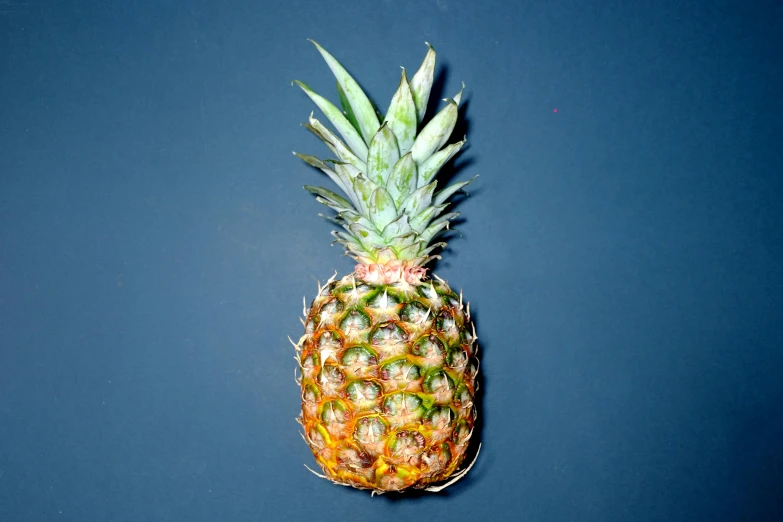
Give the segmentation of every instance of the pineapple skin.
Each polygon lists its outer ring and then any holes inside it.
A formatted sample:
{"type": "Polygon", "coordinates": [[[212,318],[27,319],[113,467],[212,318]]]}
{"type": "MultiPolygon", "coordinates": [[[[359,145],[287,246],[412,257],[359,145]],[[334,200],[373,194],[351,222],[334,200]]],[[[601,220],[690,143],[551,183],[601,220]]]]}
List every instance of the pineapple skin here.
{"type": "Polygon", "coordinates": [[[326,477],[334,482],[380,493],[415,488],[440,489],[433,487],[455,475],[464,461],[476,417],[474,402],[479,364],[475,332],[469,314],[461,299],[444,281],[436,278],[412,284],[403,280],[391,284],[363,280],[354,273],[336,281],[331,280],[320,291],[305,314],[305,333],[296,344],[301,373],[302,411],[298,420],[303,428],[303,435],[326,477]]]}

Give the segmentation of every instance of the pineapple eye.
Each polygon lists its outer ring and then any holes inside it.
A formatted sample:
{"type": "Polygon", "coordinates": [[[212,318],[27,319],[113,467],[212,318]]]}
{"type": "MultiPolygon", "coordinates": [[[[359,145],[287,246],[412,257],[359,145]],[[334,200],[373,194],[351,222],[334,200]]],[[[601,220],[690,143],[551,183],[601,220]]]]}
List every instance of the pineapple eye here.
{"type": "Polygon", "coordinates": [[[333,386],[342,384],[345,380],[344,374],[335,366],[327,364],[322,369],[319,375],[319,382],[325,385],[329,385],[333,386]]]}
{"type": "Polygon", "coordinates": [[[456,323],[451,313],[447,310],[442,310],[438,315],[436,321],[436,328],[439,332],[443,332],[450,333],[456,331],[456,323]]]}
{"type": "Polygon", "coordinates": [[[472,358],[469,363],[468,367],[466,370],[465,375],[471,379],[474,379],[478,373],[479,369],[479,362],[477,358],[472,358]]]}
{"type": "Polygon", "coordinates": [[[332,400],[334,401],[329,401],[323,404],[321,414],[321,420],[326,424],[342,424],[346,422],[350,416],[350,412],[346,404],[340,400],[332,400]]]}
{"type": "Polygon", "coordinates": [[[384,288],[377,291],[379,292],[369,299],[366,306],[369,308],[383,310],[394,307],[396,305],[400,302],[399,298],[391,294],[384,288]]]}
{"type": "Polygon", "coordinates": [[[419,379],[421,375],[420,368],[416,365],[404,359],[400,359],[386,364],[381,367],[381,379],[390,381],[393,380],[402,383],[407,383],[415,381],[419,379]]]}
{"type": "Polygon", "coordinates": [[[467,365],[468,361],[468,354],[463,348],[459,347],[455,347],[449,351],[446,362],[447,366],[451,368],[463,368],[467,365]]]}
{"type": "Polygon", "coordinates": [[[424,378],[423,387],[424,391],[431,393],[445,392],[454,388],[454,381],[444,370],[437,370],[430,373],[424,378]]]}
{"type": "Polygon", "coordinates": [[[313,447],[317,448],[322,449],[327,445],[328,434],[323,427],[315,426],[309,430],[308,435],[309,441],[313,447]]]}
{"type": "Polygon", "coordinates": [[[320,392],[317,387],[313,384],[307,384],[303,389],[302,398],[304,402],[314,403],[320,401],[320,392]]]}
{"type": "Polygon", "coordinates": [[[340,451],[339,456],[340,461],[350,468],[355,469],[366,469],[371,467],[374,461],[373,457],[367,451],[360,451],[350,447],[340,451]]]}
{"type": "Polygon", "coordinates": [[[388,427],[384,421],[376,415],[372,416],[359,418],[354,429],[354,436],[355,440],[363,444],[371,444],[377,442],[383,438],[388,431],[388,427]]]}
{"type": "Polygon", "coordinates": [[[460,307],[460,303],[458,299],[453,295],[449,295],[444,297],[445,304],[450,307],[455,309],[459,309],[460,307]]]}
{"type": "Polygon", "coordinates": [[[432,359],[444,356],[445,350],[442,342],[434,335],[429,335],[422,338],[416,342],[412,348],[412,354],[429,359],[432,359]]]}
{"type": "Polygon", "coordinates": [[[330,348],[339,349],[342,345],[342,341],[341,337],[338,332],[327,330],[322,333],[318,340],[318,347],[321,349],[330,348]]]}
{"type": "Polygon", "coordinates": [[[371,321],[368,315],[358,310],[351,310],[342,320],[340,323],[340,329],[347,332],[352,331],[360,331],[369,328],[371,321]]]}
{"type": "Polygon", "coordinates": [[[455,406],[459,408],[463,408],[467,407],[472,406],[473,402],[473,398],[467,386],[463,383],[458,386],[458,387],[454,394],[453,401],[455,406]]]}
{"type": "Polygon", "coordinates": [[[345,351],[341,359],[341,363],[345,366],[351,366],[349,367],[357,366],[361,367],[368,366],[373,366],[377,364],[377,357],[368,349],[362,346],[354,346],[345,351]]]}
{"type": "Polygon", "coordinates": [[[382,388],[378,383],[371,381],[355,381],[347,385],[346,392],[353,402],[373,401],[382,395],[382,388]]]}
{"type": "Polygon", "coordinates": [[[400,313],[400,317],[402,321],[412,323],[421,324],[427,320],[431,313],[429,308],[416,301],[412,301],[404,305],[400,313]]]}
{"type": "Polygon", "coordinates": [[[405,392],[399,392],[387,396],[383,403],[383,412],[392,416],[407,416],[412,415],[417,419],[423,414],[422,399],[416,394],[405,392]]]}
{"type": "Polygon", "coordinates": [[[317,353],[313,352],[304,356],[301,363],[304,370],[311,370],[319,366],[320,362],[317,353]]]}
{"type": "Polygon", "coordinates": [[[439,445],[434,445],[428,453],[426,457],[430,463],[429,465],[435,469],[439,466],[441,469],[446,467],[452,459],[451,449],[448,443],[445,442],[439,445]]]}
{"type": "Polygon", "coordinates": [[[339,299],[333,298],[328,301],[321,307],[320,312],[323,315],[333,315],[344,310],[344,305],[339,299]]]}
{"type": "Polygon", "coordinates": [[[431,282],[431,284],[423,284],[417,287],[417,290],[420,295],[428,299],[435,299],[439,297],[433,285],[438,281],[435,282],[431,282]]]}
{"type": "Polygon", "coordinates": [[[383,325],[379,325],[373,332],[371,338],[373,345],[381,345],[398,344],[407,340],[408,337],[405,331],[398,325],[394,323],[388,323],[383,325]]]}
{"type": "Polygon", "coordinates": [[[425,423],[433,429],[441,430],[451,425],[455,417],[454,412],[448,406],[436,406],[427,412],[425,419],[425,423]]]}
{"type": "Polygon", "coordinates": [[[390,442],[390,449],[393,456],[400,457],[412,457],[424,447],[425,443],[425,438],[420,432],[412,430],[402,430],[393,437],[390,442]]]}
{"type": "Polygon", "coordinates": [[[454,443],[458,445],[462,444],[467,441],[470,437],[472,433],[472,428],[465,419],[461,419],[457,421],[457,422],[452,432],[451,438],[454,443]]]}

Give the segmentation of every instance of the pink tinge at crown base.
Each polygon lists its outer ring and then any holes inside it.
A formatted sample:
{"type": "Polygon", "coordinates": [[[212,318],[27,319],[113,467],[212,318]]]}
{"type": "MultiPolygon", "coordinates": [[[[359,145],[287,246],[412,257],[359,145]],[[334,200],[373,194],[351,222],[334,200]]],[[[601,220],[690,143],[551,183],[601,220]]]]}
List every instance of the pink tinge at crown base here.
{"type": "Polygon", "coordinates": [[[400,261],[393,260],[383,264],[357,264],[355,268],[356,277],[364,281],[374,283],[392,284],[403,280],[409,284],[414,285],[421,284],[426,274],[426,268],[418,266],[410,266],[400,261]]]}

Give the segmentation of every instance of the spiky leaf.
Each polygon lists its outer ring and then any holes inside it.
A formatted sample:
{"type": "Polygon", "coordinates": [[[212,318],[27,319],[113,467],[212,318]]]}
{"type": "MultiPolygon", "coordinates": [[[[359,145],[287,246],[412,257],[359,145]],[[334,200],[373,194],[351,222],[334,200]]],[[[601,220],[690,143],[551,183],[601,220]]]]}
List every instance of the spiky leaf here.
{"type": "Polygon", "coordinates": [[[394,201],[388,191],[382,187],[378,187],[374,191],[370,199],[369,206],[370,218],[378,230],[382,230],[397,217],[394,201]]]}
{"type": "Polygon", "coordinates": [[[352,223],[345,226],[351,233],[351,234],[360,239],[362,243],[371,245],[371,246],[380,248],[386,243],[380,234],[372,227],[366,227],[358,223],[352,223]]]}
{"type": "Polygon", "coordinates": [[[310,192],[329,202],[331,208],[340,209],[339,211],[349,211],[353,209],[351,202],[331,191],[325,188],[321,187],[305,185],[304,188],[310,192]]]}
{"type": "Polygon", "coordinates": [[[436,54],[433,47],[427,42],[428,51],[420,67],[414,75],[410,82],[410,87],[416,110],[418,122],[421,123],[425,115],[434,77],[434,70],[436,58],[436,54]]]}
{"type": "Polygon", "coordinates": [[[396,139],[394,134],[387,124],[383,124],[370,142],[367,160],[367,174],[369,178],[382,187],[386,186],[388,177],[394,165],[396,164],[400,157],[396,139]]]}
{"type": "Polygon", "coordinates": [[[306,84],[297,80],[295,82],[319,108],[340,133],[345,141],[354,153],[361,157],[366,157],[368,149],[362,137],[359,133],[351,124],[342,112],[330,102],[310,89],[306,84]]]}
{"type": "Polygon", "coordinates": [[[343,229],[334,233],[335,241],[344,246],[348,254],[360,263],[386,263],[392,260],[403,260],[414,266],[421,266],[436,256],[430,253],[445,245],[429,243],[445,229],[457,213],[444,214],[450,196],[469,182],[456,183],[435,194],[437,173],[460,149],[465,141],[446,146],[456,121],[462,90],[416,135],[419,121],[424,118],[431,89],[435,60],[434,50],[430,47],[421,67],[408,83],[405,70],[385,117],[381,118],[370,101],[339,63],[322,49],[317,47],[336,76],[343,112],[300,82],[296,82],[324,113],[342,138],[311,115],[306,127],[324,142],[338,159],[319,159],[312,156],[298,155],[305,161],[326,173],[347,195],[347,199],[321,187],[307,187],[319,202],[336,211],[334,216],[325,216],[343,229]]]}
{"type": "Polygon", "coordinates": [[[422,186],[432,181],[443,166],[460,151],[461,147],[465,144],[466,140],[464,138],[462,141],[448,145],[442,149],[434,153],[421,164],[418,171],[419,175],[418,186],[422,186]]]}
{"type": "Polygon", "coordinates": [[[396,238],[409,234],[412,230],[410,226],[408,216],[403,214],[387,225],[381,232],[383,237],[390,241],[396,238]]]}
{"type": "Polygon", "coordinates": [[[353,190],[351,182],[349,178],[330,168],[326,163],[315,157],[294,152],[295,155],[310,165],[319,169],[323,172],[347,195],[348,195],[355,206],[358,202],[355,191],[353,190]]]}
{"type": "Polygon", "coordinates": [[[411,149],[414,159],[418,165],[429,158],[432,154],[443,146],[451,134],[455,126],[458,113],[458,105],[452,100],[448,100],[447,106],[438,113],[433,118],[425,127],[416,139],[411,149]]]}
{"type": "Polygon", "coordinates": [[[341,161],[350,163],[356,167],[359,171],[366,171],[366,165],[363,159],[359,158],[345,143],[318,120],[311,115],[309,119],[309,123],[303,125],[309,130],[323,141],[338,157],[341,161]]]}
{"type": "Polygon", "coordinates": [[[429,206],[432,200],[432,196],[436,187],[436,182],[429,183],[430,184],[420,188],[413,192],[409,197],[405,199],[401,205],[400,210],[409,215],[415,215],[422,211],[425,208],[429,206]]]}
{"type": "Polygon", "coordinates": [[[436,194],[433,200],[433,205],[439,205],[445,202],[450,197],[455,193],[470,183],[475,180],[475,176],[473,179],[463,182],[457,183],[447,187],[436,194]]]}
{"type": "Polygon", "coordinates": [[[393,97],[385,118],[385,120],[393,132],[397,140],[400,154],[403,155],[409,151],[414,142],[416,134],[418,121],[417,116],[416,107],[404,69],[403,68],[401,79],[397,90],[393,97]]]}
{"type": "Polygon", "coordinates": [[[393,198],[398,208],[403,200],[411,194],[417,187],[417,167],[411,153],[406,153],[394,166],[390,174],[386,185],[387,189],[393,198]]]}
{"type": "Polygon", "coordinates": [[[320,46],[317,42],[309,40],[315,45],[336,78],[355,117],[365,142],[368,144],[377,131],[380,125],[375,109],[369,99],[355,80],[333,56],[320,46]]]}
{"type": "Polygon", "coordinates": [[[378,187],[374,182],[365,177],[362,173],[358,173],[351,181],[351,187],[356,194],[359,201],[359,209],[362,214],[366,216],[370,215],[369,207],[370,205],[370,199],[374,190],[378,187]]]}
{"type": "Polygon", "coordinates": [[[347,97],[341,86],[339,82],[336,82],[336,88],[342,109],[344,114],[353,127],[361,134],[361,130],[355,115],[351,107],[347,97]]]}
{"type": "Polygon", "coordinates": [[[418,214],[413,217],[410,221],[411,227],[418,233],[422,232],[430,222],[430,221],[436,217],[447,207],[446,203],[441,205],[428,207],[418,214]]]}

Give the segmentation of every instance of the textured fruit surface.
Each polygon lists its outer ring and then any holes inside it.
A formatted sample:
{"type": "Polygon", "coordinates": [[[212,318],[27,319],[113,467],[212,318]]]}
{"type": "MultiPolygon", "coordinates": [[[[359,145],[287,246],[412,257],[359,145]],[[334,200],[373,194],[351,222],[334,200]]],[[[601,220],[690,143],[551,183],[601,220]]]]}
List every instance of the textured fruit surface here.
{"type": "Polygon", "coordinates": [[[454,293],[445,282],[435,279],[416,284],[400,281],[390,284],[363,281],[354,274],[324,286],[306,314],[305,333],[297,344],[301,373],[303,435],[327,478],[339,483],[381,492],[426,487],[447,480],[462,465],[476,416],[473,402],[478,366],[474,329],[460,296],[454,293]]]}

